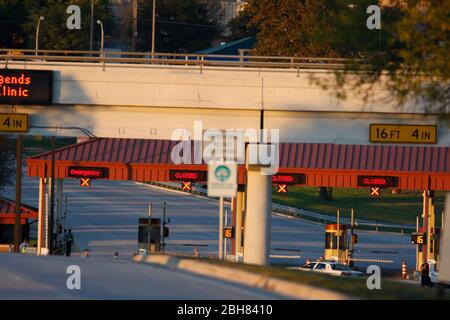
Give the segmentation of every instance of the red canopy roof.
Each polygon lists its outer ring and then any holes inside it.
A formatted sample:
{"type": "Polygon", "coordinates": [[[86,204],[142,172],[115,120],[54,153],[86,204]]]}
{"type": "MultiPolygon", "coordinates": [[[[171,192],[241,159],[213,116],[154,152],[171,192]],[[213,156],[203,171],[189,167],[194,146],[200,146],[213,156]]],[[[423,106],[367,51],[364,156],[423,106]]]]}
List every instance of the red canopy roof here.
{"type": "MultiPolygon", "coordinates": [[[[15,208],[16,208],[15,201],[0,196],[0,222],[4,224],[10,224],[14,222],[15,208]]],[[[24,219],[37,219],[38,215],[38,209],[22,204],[21,207],[21,214],[20,216],[22,225],[25,222],[24,219]]]]}
{"type": "MultiPolygon", "coordinates": [[[[386,175],[399,176],[399,188],[422,190],[428,189],[441,190],[450,190],[450,147],[423,146],[366,145],[321,144],[302,143],[281,143],[280,148],[280,172],[298,172],[307,174],[307,185],[316,186],[357,187],[357,174],[386,175]]],[[[169,181],[168,170],[173,169],[206,170],[206,164],[190,165],[175,165],[171,160],[171,150],[179,142],[166,140],[124,139],[110,138],[98,138],[59,149],[55,152],[56,163],[56,178],[68,178],[68,166],[105,166],[109,168],[109,180],[169,181]]],[[[47,152],[27,159],[28,175],[39,177],[48,177],[51,153],[47,152]]],[[[245,183],[245,168],[240,165],[239,174],[239,183],[245,183]]]]}

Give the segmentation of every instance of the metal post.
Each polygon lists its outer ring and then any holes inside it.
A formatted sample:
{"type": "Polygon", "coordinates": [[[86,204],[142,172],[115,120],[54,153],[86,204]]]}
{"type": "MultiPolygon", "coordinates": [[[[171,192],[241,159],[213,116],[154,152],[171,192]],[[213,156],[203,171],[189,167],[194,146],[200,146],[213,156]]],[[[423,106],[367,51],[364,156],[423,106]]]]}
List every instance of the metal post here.
{"type": "Polygon", "coordinates": [[[155,24],[156,14],[156,0],[153,0],[152,15],[152,36],[151,53],[152,59],[154,58],[155,48],[155,28],[156,22],[155,24]]]}
{"type": "MultiPolygon", "coordinates": [[[[90,52],[92,52],[93,48],[93,37],[94,19],[94,0],[91,0],[91,9],[90,26],[90,52]]],[[[91,54],[92,56],[92,53],[91,54]]]]}
{"type": "MultiPolygon", "coordinates": [[[[423,195],[423,231],[427,233],[426,237],[428,241],[428,223],[429,215],[428,210],[429,210],[428,206],[429,204],[428,197],[429,199],[429,194],[427,190],[424,190],[423,195]]],[[[426,243],[422,245],[422,263],[428,261],[428,243],[426,243]]]]}
{"type": "Polygon", "coordinates": [[[14,234],[14,246],[15,252],[19,252],[19,247],[22,240],[22,228],[20,223],[21,203],[22,176],[22,136],[18,134],[16,141],[16,174],[15,207],[15,211],[14,234]]]}
{"type": "Polygon", "coordinates": [[[340,211],[338,208],[337,213],[337,258],[339,263],[340,257],[339,255],[340,251],[340,247],[339,249],[340,243],[340,211]]]}
{"type": "MultiPolygon", "coordinates": [[[[224,242],[224,258],[226,261],[227,253],[227,240],[225,237],[224,242]]],[[[224,224],[226,228],[228,225],[228,210],[225,210],[225,216],[224,218],[225,220],[224,224]]]]}
{"type": "Polygon", "coordinates": [[[167,204],[165,201],[163,204],[163,224],[162,241],[162,245],[163,253],[165,250],[165,238],[164,231],[166,223],[166,208],[167,204]]]}
{"type": "Polygon", "coordinates": [[[236,216],[235,237],[235,254],[241,254],[242,252],[242,228],[243,222],[244,200],[244,196],[245,198],[244,192],[242,192],[238,191],[237,195],[236,208],[236,216]]]}
{"type": "MultiPolygon", "coordinates": [[[[420,270],[420,266],[421,264],[419,260],[419,246],[420,245],[416,244],[416,270],[418,271],[420,270]]],[[[416,232],[419,232],[419,216],[416,216],[416,232]]]]}
{"type": "Polygon", "coordinates": [[[151,250],[151,242],[152,226],[151,222],[152,218],[152,203],[150,202],[148,206],[148,228],[147,232],[148,236],[148,245],[147,252],[148,254],[151,250]]]}
{"type": "Polygon", "coordinates": [[[224,201],[222,195],[219,200],[219,259],[222,260],[223,258],[223,222],[224,218],[223,209],[223,205],[224,201]]]}
{"type": "Polygon", "coordinates": [[[49,211],[48,240],[48,244],[49,254],[53,254],[54,242],[54,214],[55,182],[55,153],[56,143],[55,136],[51,136],[51,157],[50,180],[50,196],[49,211]]]}
{"type": "Polygon", "coordinates": [[[44,19],[43,15],[42,17],[41,15],[38,20],[38,22],[36,30],[35,48],[36,51],[35,54],[37,57],[38,53],[39,41],[39,33],[41,21],[45,20],[44,19]]]}
{"type": "Polygon", "coordinates": [[[104,57],[104,29],[102,21],[98,20],[97,19],[97,24],[99,24],[101,29],[101,57],[104,57]]]}
{"type": "Polygon", "coordinates": [[[55,219],[57,228],[55,229],[57,230],[56,235],[56,241],[59,245],[63,243],[63,236],[59,231],[60,224],[62,228],[62,220],[63,200],[63,179],[56,179],[56,217],[55,219]]]}
{"type": "Polygon", "coordinates": [[[354,250],[353,243],[354,226],[354,210],[355,209],[351,208],[351,237],[350,241],[351,247],[351,259],[353,256],[353,248],[354,250]]]}
{"type": "Polygon", "coordinates": [[[39,182],[39,198],[38,219],[38,226],[37,251],[37,255],[42,255],[41,250],[43,246],[45,246],[44,238],[45,230],[45,179],[40,177],[39,182]]]}
{"type": "Polygon", "coordinates": [[[433,192],[432,190],[429,194],[428,206],[429,218],[428,222],[427,239],[427,252],[428,260],[433,259],[435,260],[435,246],[432,235],[436,232],[435,227],[435,218],[434,205],[433,192]]]}

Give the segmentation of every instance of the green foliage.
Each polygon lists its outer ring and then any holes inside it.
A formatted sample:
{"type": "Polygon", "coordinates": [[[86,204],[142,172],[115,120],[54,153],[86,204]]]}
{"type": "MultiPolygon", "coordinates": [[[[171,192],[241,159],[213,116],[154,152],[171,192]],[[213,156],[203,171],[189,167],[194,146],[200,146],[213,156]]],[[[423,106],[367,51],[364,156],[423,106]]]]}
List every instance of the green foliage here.
{"type": "MultiPolygon", "coordinates": [[[[28,33],[28,44],[30,48],[34,47],[35,41],[35,33],[37,22],[40,16],[45,17],[45,20],[41,22],[39,47],[43,49],[62,50],[89,50],[90,40],[90,30],[91,22],[90,11],[90,0],[73,0],[69,2],[65,0],[48,0],[39,5],[34,5],[30,11],[27,21],[23,26],[24,31],[28,33]],[[69,30],[66,25],[67,19],[70,15],[65,12],[67,8],[70,4],[79,5],[81,10],[81,30],[69,30]]],[[[100,32],[96,20],[101,20],[105,28],[105,37],[112,28],[113,23],[110,0],[94,0],[94,41],[100,42],[100,32]]],[[[99,49],[97,44],[97,48],[94,46],[93,50],[99,49]]]]}
{"type": "MultiPolygon", "coordinates": [[[[90,41],[90,8],[91,0],[0,0],[0,23],[2,35],[0,38],[0,46],[12,48],[34,48],[37,23],[40,16],[44,16],[45,20],[41,22],[40,31],[39,47],[42,49],[65,50],[88,50],[90,41]],[[69,30],[66,25],[67,19],[70,15],[66,13],[67,7],[72,4],[80,6],[81,12],[81,30],[69,30]],[[17,38],[23,40],[22,44],[17,38]]],[[[105,29],[105,38],[111,30],[113,26],[113,22],[110,0],[95,0],[94,3],[94,41],[99,42],[100,33],[99,27],[95,22],[98,19],[103,22],[105,29]]]]}
{"type": "MultiPolygon", "coordinates": [[[[212,16],[205,1],[195,0],[157,0],[156,6],[155,51],[172,53],[177,52],[193,52],[210,47],[213,41],[220,33],[220,28],[217,24],[216,17],[212,16]]],[[[137,49],[141,51],[151,51],[152,19],[152,1],[142,0],[138,4],[138,28],[137,49]]]]}
{"type": "Polygon", "coordinates": [[[232,41],[256,35],[258,30],[253,26],[249,26],[251,16],[248,11],[244,10],[239,12],[237,16],[231,20],[228,24],[229,29],[231,34],[228,38],[229,41],[232,41]]]}
{"type": "MultiPolygon", "coordinates": [[[[392,194],[390,189],[383,190],[381,197],[370,197],[368,188],[351,189],[343,188],[333,188],[333,197],[332,201],[326,201],[319,199],[316,187],[308,187],[288,186],[288,193],[284,195],[273,193],[273,202],[294,207],[301,208],[333,216],[335,216],[337,209],[341,209],[341,216],[350,217],[350,212],[353,207],[357,219],[363,219],[388,223],[407,224],[414,225],[416,220],[416,216],[420,216],[422,212],[422,197],[421,192],[408,191],[404,191],[400,194],[392,194]]],[[[436,192],[435,205],[436,218],[439,226],[440,220],[440,214],[444,207],[445,196],[443,192],[436,192]]]]}
{"type": "Polygon", "coordinates": [[[450,63],[448,57],[450,42],[450,0],[430,0],[426,1],[410,0],[400,1],[405,4],[381,8],[381,30],[369,30],[365,24],[369,16],[366,12],[368,6],[375,3],[371,0],[248,0],[244,15],[248,16],[247,28],[254,27],[257,31],[257,44],[253,54],[273,56],[301,56],[359,58],[364,60],[354,59],[348,62],[343,71],[337,72],[334,83],[317,82],[325,88],[332,89],[338,98],[344,99],[349,92],[359,94],[367,101],[372,97],[373,87],[379,85],[381,89],[387,89],[400,107],[411,101],[425,105],[427,113],[437,113],[449,119],[448,107],[450,103],[450,82],[449,77],[450,63]]]}

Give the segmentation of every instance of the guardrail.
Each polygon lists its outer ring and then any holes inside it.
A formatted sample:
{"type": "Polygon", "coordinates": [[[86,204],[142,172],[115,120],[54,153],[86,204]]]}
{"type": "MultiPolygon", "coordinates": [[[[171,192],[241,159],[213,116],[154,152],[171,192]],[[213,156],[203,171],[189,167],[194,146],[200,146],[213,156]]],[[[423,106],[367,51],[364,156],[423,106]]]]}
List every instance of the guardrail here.
{"type": "MultiPolygon", "coordinates": [[[[328,215],[310,211],[303,209],[291,207],[274,203],[272,205],[272,210],[277,213],[285,214],[302,219],[317,222],[323,224],[336,223],[336,217],[328,215]]],[[[374,230],[379,231],[383,230],[386,231],[395,230],[400,233],[409,233],[415,231],[417,227],[410,225],[402,225],[386,223],[378,223],[373,221],[363,220],[357,220],[357,229],[374,230]]],[[[166,182],[152,182],[150,184],[174,190],[182,191],[180,185],[176,183],[166,182]]],[[[207,189],[195,186],[194,185],[191,193],[203,196],[207,196],[207,189]]],[[[350,224],[350,219],[345,217],[340,217],[340,223],[345,224],[350,224]]]]}
{"type": "Polygon", "coordinates": [[[349,63],[356,63],[365,64],[367,60],[359,59],[329,58],[311,57],[286,57],[264,56],[230,55],[190,54],[166,53],[131,52],[87,51],[56,50],[7,49],[0,49],[0,60],[4,61],[6,68],[11,61],[36,62],[68,62],[99,63],[105,68],[107,64],[143,64],[158,65],[193,66],[204,67],[208,66],[227,67],[268,68],[295,69],[299,70],[304,69],[330,69],[334,70],[339,69],[344,69],[345,65],[349,63]]]}

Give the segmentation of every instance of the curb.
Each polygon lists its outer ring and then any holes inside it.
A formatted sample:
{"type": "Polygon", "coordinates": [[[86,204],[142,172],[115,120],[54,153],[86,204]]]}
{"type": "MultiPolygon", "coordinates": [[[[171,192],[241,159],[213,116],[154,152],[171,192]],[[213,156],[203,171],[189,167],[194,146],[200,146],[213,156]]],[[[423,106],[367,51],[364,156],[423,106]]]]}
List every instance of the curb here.
{"type": "Polygon", "coordinates": [[[240,284],[260,289],[285,296],[289,298],[309,300],[354,300],[355,298],[331,290],[318,288],[308,285],[294,283],[284,280],[264,275],[257,274],[242,270],[210,264],[206,262],[197,261],[190,259],[182,259],[166,255],[153,255],[141,256],[137,255],[132,259],[136,262],[162,266],[172,270],[181,270],[203,276],[210,277],[226,281],[240,284]]]}

